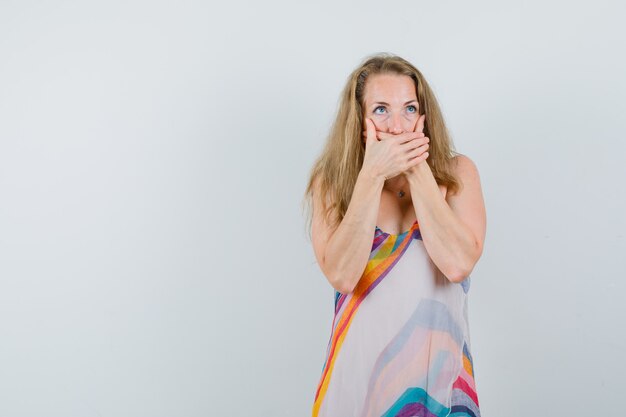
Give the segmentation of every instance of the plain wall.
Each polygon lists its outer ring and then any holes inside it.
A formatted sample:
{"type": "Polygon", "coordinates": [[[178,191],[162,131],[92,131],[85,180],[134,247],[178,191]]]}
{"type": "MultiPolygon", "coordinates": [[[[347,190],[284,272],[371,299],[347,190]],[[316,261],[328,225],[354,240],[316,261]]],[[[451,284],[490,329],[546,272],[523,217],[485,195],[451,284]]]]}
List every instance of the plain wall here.
{"type": "Polygon", "coordinates": [[[626,68],[622,3],[605,1],[452,2],[448,1],[254,2],[134,1],[0,1],[0,416],[304,416],[310,413],[330,333],[334,291],[316,265],[300,202],[312,163],[321,150],[347,76],[368,54],[385,51],[407,58],[421,70],[437,95],[457,150],[473,159],[480,172],[487,213],[487,234],[483,255],[472,274],[469,315],[477,389],[483,417],[613,415],[624,384],[626,254],[624,213],[626,68]]]}

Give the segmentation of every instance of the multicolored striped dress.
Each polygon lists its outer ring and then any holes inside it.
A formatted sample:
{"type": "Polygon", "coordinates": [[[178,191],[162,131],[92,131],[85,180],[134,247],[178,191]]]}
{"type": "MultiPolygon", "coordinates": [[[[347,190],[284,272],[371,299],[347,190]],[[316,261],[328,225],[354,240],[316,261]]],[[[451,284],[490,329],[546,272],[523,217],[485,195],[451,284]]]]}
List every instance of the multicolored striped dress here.
{"type": "Polygon", "coordinates": [[[424,246],[417,219],[409,230],[398,235],[386,233],[376,226],[371,252],[366,268],[358,284],[351,293],[345,294],[335,291],[335,310],[332,327],[321,375],[315,395],[312,413],[313,417],[407,417],[480,416],[470,345],[467,309],[467,296],[470,284],[470,276],[460,283],[450,282],[432,262],[424,246]]]}

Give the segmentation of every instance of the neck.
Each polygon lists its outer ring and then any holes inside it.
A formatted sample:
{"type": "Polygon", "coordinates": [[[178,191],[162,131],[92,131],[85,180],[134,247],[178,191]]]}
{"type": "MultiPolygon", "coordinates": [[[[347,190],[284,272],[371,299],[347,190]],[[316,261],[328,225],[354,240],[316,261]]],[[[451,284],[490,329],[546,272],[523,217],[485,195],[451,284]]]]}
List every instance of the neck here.
{"type": "Polygon", "coordinates": [[[385,181],[384,186],[386,188],[393,191],[398,191],[402,190],[407,192],[409,187],[408,181],[404,175],[399,175],[385,181]]]}
{"type": "Polygon", "coordinates": [[[408,198],[410,201],[410,185],[408,181],[404,175],[400,175],[393,178],[386,180],[384,184],[383,188],[394,195],[396,197],[404,200],[408,198]]]}

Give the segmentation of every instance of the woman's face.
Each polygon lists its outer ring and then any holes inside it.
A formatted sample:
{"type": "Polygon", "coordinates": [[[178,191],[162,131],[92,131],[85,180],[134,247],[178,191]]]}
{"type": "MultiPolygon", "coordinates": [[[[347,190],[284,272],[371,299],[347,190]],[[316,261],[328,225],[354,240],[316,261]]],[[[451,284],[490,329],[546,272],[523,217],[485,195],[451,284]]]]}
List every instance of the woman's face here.
{"type": "Polygon", "coordinates": [[[406,75],[390,74],[376,74],[368,77],[365,85],[363,99],[364,108],[363,129],[366,131],[365,118],[369,118],[374,122],[377,131],[397,134],[414,130],[419,117],[419,105],[416,94],[415,84],[412,78],[406,75]]]}

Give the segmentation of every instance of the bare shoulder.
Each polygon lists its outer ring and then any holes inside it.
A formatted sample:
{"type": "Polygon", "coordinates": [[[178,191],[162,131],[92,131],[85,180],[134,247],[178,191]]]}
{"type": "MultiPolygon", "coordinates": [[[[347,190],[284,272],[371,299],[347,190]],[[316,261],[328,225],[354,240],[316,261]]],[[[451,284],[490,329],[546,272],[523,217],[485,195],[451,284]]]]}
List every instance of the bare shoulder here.
{"type": "Polygon", "coordinates": [[[479,180],[479,173],[476,164],[468,156],[461,154],[454,156],[453,161],[454,161],[453,166],[456,174],[462,182],[469,181],[474,181],[479,180]]]}
{"type": "Polygon", "coordinates": [[[446,200],[450,207],[460,220],[472,230],[478,245],[482,252],[482,247],[486,231],[486,213],[478,169],[476,165],[468,156],[460,154],[453,158],[453,164],[454,174],[461,183],[460,190],[456,193],[447,195],[446,200]]]}

